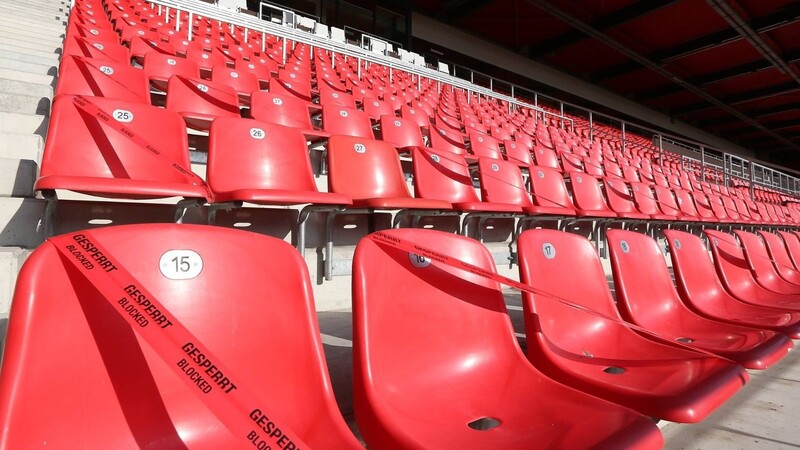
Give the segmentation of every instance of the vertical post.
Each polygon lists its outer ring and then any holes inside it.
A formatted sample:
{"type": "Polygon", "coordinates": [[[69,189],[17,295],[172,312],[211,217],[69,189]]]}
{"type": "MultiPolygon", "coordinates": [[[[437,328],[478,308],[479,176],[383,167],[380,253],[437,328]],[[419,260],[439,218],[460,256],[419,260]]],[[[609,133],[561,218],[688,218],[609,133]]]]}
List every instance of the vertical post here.
{"type": "Polygon", "coordinates": [[[244,30],[244,40],[246,44],[248,41],[249,28],[246,27],[244,30]]]}
{"type": "Polygon", "coordinates": [[[287,44],[286,43],[287,39],[284,35],[282,49],[282,63],[285,67],[286,61],[286,48],[287,44]]]}
{"type": "Polygon", "coordinates": [[[493,78],[490,78],[489,81],[489,89],[493,91],[493,78]]]}
{"type": "Polygon", "coordinates": [[[189,10],[188,15],[188,25],[187,36],[189,41],[192,41],[193,27],[193,12],[189,10]]]}
{"type": "Polygon", "coordinates": [[[178,32],[180,31],[181,19],[181,11],[178,9],[176,9],[176,20],[175,31],[178,32]]]}
{"type": "Polygon", "coordinates": [[[701,156],[701,181],[705,182],[706,181],[705,170],[705,150],[703,146],[701,144],[700,148],[701,156]]]}
{"type": "Polygon", "coordinates": [[[393,81],[393,69],[390,65],[389,70],[389,80],[391,84],[393,81]]]}
{"type": "Polygon", "coordinates": [[[359,58],[357,58],[357,76],[360,81],[361,79],[361,59],[359,58]]]}
{"type": "Polygon", "coordinates": [[[589,134],[590,142],[594,143],[593,124],[593,112],[589,110],[589,134]]]}
{"type": "Polygon", "coordinates": [[[663,170],[663,137],[660,133],[659,136],[659,165],[663,170]]]}
{"type": "Polygon", "coordinates": [[[751,199],[754,199],[754,182],[755,172],[754,163],[750,162],[750,177],[749,190],[751,199]]]}
{"type": "Polygon", "coordinates": [[[623,121],[621,122],[622,140],[622,149],[623,153],[625,152],[626,148],[626,131],[625,122],[623,121]]]}
{"type": "Polygon", "coordinates": [[[266,32],[262,31],[262,36],[261,51],[264,52],[265,52],[266,48],[266,32]]]}
{"type": "Polygon", "coordinates": [[[512,84],[511,87],[511,97],[514,98],[515,98],[515,85],[512,84]]]}
{"type": "Polygon", "coordinates": [[[538,107],[538,93],[534,93],[534,106],[538,107]]]}

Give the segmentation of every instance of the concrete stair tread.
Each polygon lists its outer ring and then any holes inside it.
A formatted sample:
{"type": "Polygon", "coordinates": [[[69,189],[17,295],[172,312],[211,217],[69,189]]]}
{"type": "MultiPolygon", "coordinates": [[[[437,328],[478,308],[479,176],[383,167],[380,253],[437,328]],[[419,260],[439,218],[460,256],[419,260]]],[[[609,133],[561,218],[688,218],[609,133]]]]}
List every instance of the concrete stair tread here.
{"type": "Polygon", "coordinates": [[[57,23],[51,24],[37,20],[27,21],[14,18],[7,18],[0,14],[0,24],[2,24],[4,28],[16,30],[30,30],[29,26],[33,24],[37,26],[36,31],[42,35],[54,38],[62,37],[65,33],[66,29],[63,25],[57,23]]]}
{"type": "Polygon", "coordinates": [[[11,36],[1,30],[0,31],[0,42],[4,42],[6,44],[32,50],[40,51],[48,53],[55,53],[56,50],[62,47],[62,43],[46,43],[29,40],[19,36],[11,36]]]}
{"type": "Polygon", "coordinates": [[[44,141],[42,137],[36,134],[30,133],[26,134],[9,132],[0,132],[0,158],[24,159],[38,162],[41,158],[41,153],[43,149],[44,141]]]}
{"type": "Polygon", "coordinates": [[[39,64],[4,58],[0,52],[0,68],[24,72],[41,75],[56,75],[57,71],[57,65],[51,64],[39,64]]]}
{"type": "Polygon", "coordinates": [[[37,174],[37,165],[35,161],[28,159],[4,158],[0,157],[0,197],[25,197],[34,198],[33,186],[36,180],[37,174]]]}
{"type": "Polygon", "coordinates": [[[38,84],[34,83],[16,80],[8,79],[0,77],[0,93],[10,93],[26,95],[37,97],[44,97],[53,98],[53,87],[49,85],[38,84]]]}
{"type": "Polygon", "coordinates": [[[48,75],[43,75],[26,72],[11,70],[13,69],[0,68],[0,78],[4,79],[13,80],[47,86],[54,86],[55,77],[48,75]]]}
{"type": "Polygon", "coordinates": [[[19,133],[31,134],[35,133],[43,136],[47,128],[47,116],[39,114],[29,114],[25,113],[0,111],[0,133],[21,134],[19,133]]]}
{"type": "Polygon", "coordinates": [[[40,96],[35,96],[5,92],[0,92],[0,111],[11,112],[15,112],[27,114],[32,114],[49,115],[50,105],[51,101],[48,97],[40,96]]]}

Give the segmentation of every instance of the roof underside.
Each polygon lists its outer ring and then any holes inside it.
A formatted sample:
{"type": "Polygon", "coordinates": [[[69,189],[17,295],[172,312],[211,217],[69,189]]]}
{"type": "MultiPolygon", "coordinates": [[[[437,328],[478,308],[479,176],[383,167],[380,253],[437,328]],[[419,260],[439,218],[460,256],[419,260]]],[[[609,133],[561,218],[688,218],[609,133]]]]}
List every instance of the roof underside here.
{"type": "Polygon", "coordinates": [[[485,1],[445,0],[414,0],[414,9],[445,23],[465,30],[530,58],[547,64],[753,150],[759,159],[800,169],[800,2],[789,0],[687,0],[665,1],[601,0],[515,0],[485,1]]]}

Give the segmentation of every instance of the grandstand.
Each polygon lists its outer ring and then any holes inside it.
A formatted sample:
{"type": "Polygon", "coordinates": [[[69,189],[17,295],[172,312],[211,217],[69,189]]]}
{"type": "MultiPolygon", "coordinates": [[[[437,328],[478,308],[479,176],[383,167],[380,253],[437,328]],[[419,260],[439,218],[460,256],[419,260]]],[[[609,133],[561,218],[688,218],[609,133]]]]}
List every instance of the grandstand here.
{"type": "Polygon", "coordinates": [[[0,320],[3,350],[0,368],[0,448],[255,448],[259,449],[550,448],[800,448],[796,427],[800,366],[793,341],[800,338],[800,179],[796,167],[795,107],[774,100],[800,84],[794,59],[776,52],[799,15],[794,4],[711,1],[701,7],[683,2],[629,2],[592,19],[587,1],[582,16],[559,2],[406,2],[405,16],[386,5],[396,28],[380,30],[378,18],[347,24],[323,2],[289,4],[227,0],[0,0],[0,320]],[[715,82],[709,73],[680,76],[622,44],[631,36],[601,32],[658,10],[671,19],[692,13],[694,27],[712,15],[727,26],[711,34],[761,55],[746,70],[781,72],[783,91],[753,85],[750,96],[695,86],[715,82]],[[501,49],[496,27],[483,24],[480,15],[523,23],[530,10],[559,23],[540,21],[542,37],[520,51],[518,34],[501,49]],[[572,77],[560,50],[587,37],[599,55],[582,63],[596,85],[572,77]],[[661,98],[693,94],[669,106],[690,123],[659,113],[661,98]],[[739,104],[761,99],[759,117],[782,113],[781,120],[759,121],[739,104]],[[651,72],[616,83],[632,62],[651,72]],[[680,88],[643,81],[655,73],[680,88]],[[590,65],[614,51],[607,68],[590,65]]]}

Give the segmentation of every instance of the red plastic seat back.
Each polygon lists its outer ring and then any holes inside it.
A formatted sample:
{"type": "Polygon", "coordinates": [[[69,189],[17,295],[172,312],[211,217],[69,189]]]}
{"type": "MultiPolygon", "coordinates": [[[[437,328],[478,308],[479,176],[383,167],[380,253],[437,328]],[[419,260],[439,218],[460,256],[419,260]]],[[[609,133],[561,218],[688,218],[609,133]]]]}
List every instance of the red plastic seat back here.
{"type": "Polygon", "coordinates": [[[677,203],[680,209],[681,213],[692,218],[699,218],[699,214],[696,208],[694,198],[690,194],[690,192],[682,189],[674,189],[674,191],[677,203]]]}
{"type": "Polygon", "coordinates": [[[478,172],[480,180],[481,190],[481,196],[484,201],[495,203],[503,203],[516,205],[524,208],[533,206],[524,183],[521,173],[517,165],[509,161],[497,160],[489,158],[479,158],[478,163],[478,172]]]}
{"type": "Polygon", "coordinates": [[[397,117],[393,115],[385,115],[380,117],[380,124],[383,141],[388,142],[398,148],[412,147],[417,146],[424,146],[421,131],[418,125],[414,122],[410,120],[397,117]]]}
{"type": "Polygon", "coordinates": [[[453,203],[470,202],[476,202],[480,201],[474,189],[467,162],[462,156],[446,152],[440,152],[435,149],[429,149],[421,147],[416,147],[412,150],[414,191],[416,196],[420,198],[443,200],[453,203]]]}
{"type": "Polygon", "coordinates": [[[329,105],[334,106],[341,106],[353,109],[356,107],[354,99],[352,95],[342,91],[333,88],[327,83],[323,82],[318,84],[319,92],[319,101],[320,105],[325,106],[329,105]]]}
{"type": "Polygon", "coordinates": [[[556,152],[540,145],[535,148],[533,154],[536,165],[542,167],[549,167],[557,170],[561,170],[561,168],[556,152]]]}
{"type": "Polygon", "coordinates": [[[698,213],[700,217],[710,219],[715,219],[711,204],[707,196],[703,193],[699,191],[693,191],[689,194],[694,198],[698,213]]]}
{"type": "Polygon", "coordinates": [[[573,195],[573,201],[576,208],[586,211],[611,211],[605,199],[598,179],[587,174],[577,172],[573,172],[569,174],[571,188],[573,195]]]}
{"type": "Polygon", "coordinates": [[[306,102],[293,96],[283,96],[271,92],[257,91],[252,94],[250,113],[251,117],[257,120],[305,130],[313,129],[307,104],[306,102]]]}
{"type": "Polygon", "coordinates": [[[76,56],[67,56],[62,59],[59,68],[59,75],[55,95],[74,95],[97,96],[127,101],[132,101],[149,104],[150,99],[148,82],[143,71],[132,67],[126,63],[119,63],[76,56]]]}
{"type": "Polygon", "coordinates": [[[374,135],[369,117],[362,111],[335,105],[323,106],[322,121],[324,130],[329,133],[334,134],[358,137],[371,140],[374,139],[374,135]]]}
{"type": "MultiPolygon", "coordinates": [[[[42,160],[40,177],[59,176],[70,176],[187,182],[185,178],[168,164],[159,161],[147,150],[138,146],[133,141],[84,112],[73,101],[74,96],[60,96],[55,99],[47,138],[42,160]]],[[[186,129],[182,119],[175,113],[148,105],[98,97],[88,97],[90,101],[159,150],[162,156],[186,168],[190,168],[186,129]]]]}
{"type": "Polygon", "coordinates": [[[622,317],[647,329],[655,331],[670,325],[663,323],[664,318],[676,310],[684,308],[680,303],[663,255],[656,241],[644,234],[631,231],[614,229],[608,231],[607,236],[610,253],[618,309],[622,317]]]}
{"type": "Polygon", "coordinates": [[[507,160],[523,164],[527,166],[534,164],[530,150],[530,148],[523,144],[512,140],[505,140],[504,145],[505,153],[507,160]]]}
{"type": "Polygon", "coordinates": [[[376,121],[385,115],[394,116],[395,112],[391,105],[378,99],[368,97],[364,97],[362,102],[363,106],[363,110],[371,119],[376,121]]]}
{"type": "MultiPolygon", "coordinates": [[[[108,449],[159,448],[242,448],[241,436],[234,436],[199,399],[197,388],[188,385],[169,367],[179,361],[165,362],[65,260],[46,242],[29,257],[17,282],[0,381],[0,440],[10,448],[35,448],[45,443],[58,448],[108,449]]],[[[281,240],[242,231],[183,224],[152,224],[95,229],[90,238],[99,243],[230,369],[240,381],[312,448],[361,448],[349,432],[337,408],[327,372],[306,265],[295,249],[281,240]],[[272,358],[253,357],[264,352],[264,342],[269,342],[272,358]],[[184,261],[191,266],[189,271],[181,271],[184,261]]],[[[217,389],[214,372],[192,375],[198,384],[217,389]]],[[[128,297],[129,314],[141,314],[144,321],[156,317],[128,297]]]]}
{"type": "Polygon", "coordinates": [[[560,299],[571,301],[608,316],[619,318],[601,262],[591,242],[582,236],[549,229],[526,230],[520,235],[518,248],[520,280],[544,293],[540,295],[523,292],[526,334],[533,337],[540,332],[557,343],[560,347],[578,345],[583,341],[601,339],[618,327],[609,325],[607,320],[592,314],[576,311],[559,303],[560,299]],[[580,267],[581,273],[579,283],[575,279],[575,267],[580,267]]]}
{"type": "Polygon", "coordinates": [[[355,200],[374,198],[406,198],[411,197],[403,175],[403,171],[395,148],[386,142],[350,136],[334,135],[328,140],[328,179],[329,191],[346,195],[355,200]]]}
{"type": "Polygon", "coordinates": [[[157,52],[151,52],[144,56],[144,71],[149,81],[157,81],[166,86],[166,83],[172,75],[179,75],[190,78],[199,78],[200,74],[198,66],[194,61],[157,52]]]}
{"type": "Polygon", "coordinates": [[[234,89],[239,95],[250,96],[252,92],[259,91],[259,83],[258,78],[253,72],[229,68],[223,65],[213,67],[211,78],[213,82],[226,85],[234,89]]]}
{"type": "Polygon", "coordinates": [[[757,232],[763,240],[769,254],[769,256],[776,268],[783,276],[791,281],[796,280],[798,275],[794,265],[788,252],[783,240],[780,236],[770,232],[762,231],[757,232]]]}
{"type": "Polygon", "coordinates": [[[447,127],[438,127],[434,125],[431,125],[430,130],[430,146],[435,149],[463,155],[467,154],[466,146],[462,134],[447,127]]]}
{"type": "Polygon", "coordinates": [[[680,211],[673,193],[670,189],[659,186],[654,186],[654,190],[658,205],[661,211],[665,214],[674,217],[680,216],[680,211]]]}
{"type": "Polygon", "coordinates": [[[794,268],[800,270],[800,238],[795,232],[778,231],[778,233],[782,238],[787,251],[792,261],[794,268]]]}
{"type": "Polygon", "coordinates": [[[219,118],[214,121],[210,130],[207,169],[207,180],[212,191],[224,192],[239,189],[275,189],[313,192],[317,191],[309,158],[305,138],[300,130],[263,122],[240,118],[219,118]]]}
{"type": "Polygon", "coordinates": [[[659,209],[658,204],[652,190],[649,185],[642,183],[630,183],[631,188],[636,207],[641,213],[651,215],[657,215],[661,214],[661,210],[659,209]]]}
{"type": "Polygon", "coordinates": [[[422,128],[426,128],[430,126],[430,118],[427,112],[423,109],[410,106],[405,104],[401,106],[401,117],[402,117],[415,123],[418,127],[422,128]]]}
{"type": "Polygon", "coordinates": [[[201,116],[208,116],[210,121],[215,117],[240,117],[239,102],[238,96],[234,89],[224,84],[215,83],[204,80],[186,78],[175,74],[169,79],[167,91],[166,109],[188,117],[201,116]]]}
{"type": "Polygon", "coordinates": [[[574,211],[574,206],[567,191],[562,174],[554,169],[546,167],[530,166],[530,181],[532,188],[531,192],[533,201],[536,206],[563,208],[574,211]]]}
{"type": "Polygon", "coordinates": [[[475,131],[469,131],[470,151],[474,156],[496,159],[502,159],[502,153],[500,149],[500,141],[494,137],[475,131]]]}

